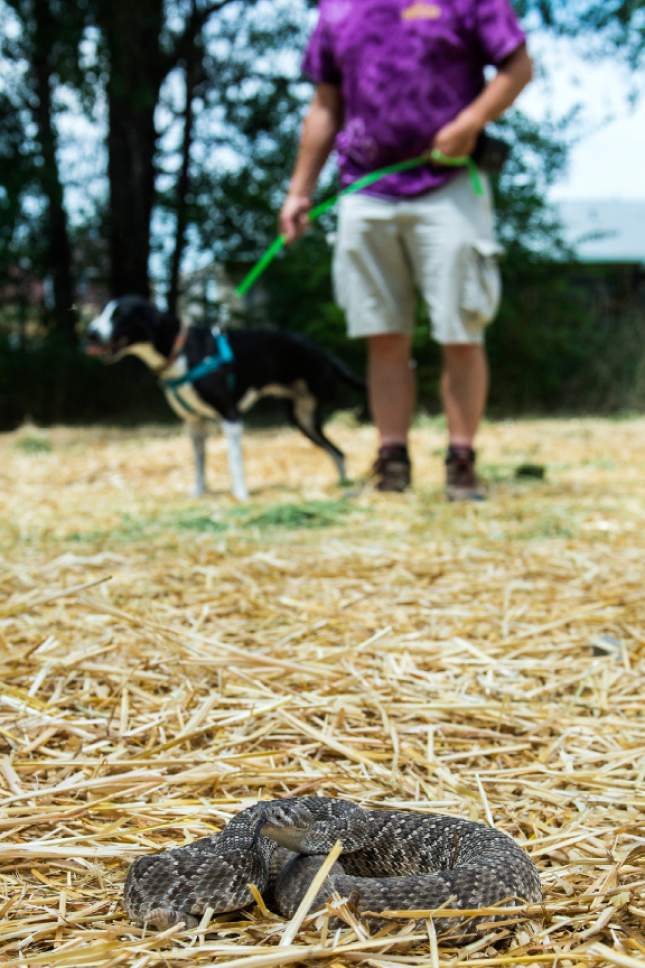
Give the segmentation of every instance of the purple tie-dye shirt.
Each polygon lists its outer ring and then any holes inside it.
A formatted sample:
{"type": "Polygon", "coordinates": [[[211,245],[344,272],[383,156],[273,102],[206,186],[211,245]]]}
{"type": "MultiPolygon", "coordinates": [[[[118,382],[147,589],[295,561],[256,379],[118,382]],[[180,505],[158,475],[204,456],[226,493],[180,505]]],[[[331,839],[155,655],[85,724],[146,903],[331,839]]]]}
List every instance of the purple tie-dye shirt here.
{"type": "MultiPolygon", "coordinates": [[[[344,105],[344,123],[336,141],[343,186],[374,169],[419,154],[429,147],[437,131],[453,118],[479,94],[484,85],[484,65],[497,65],[526,41],[509,0],[320,0],[319,18],[304,59],[304,73],[315,82],[340,86],[344,105]]],[[[453,176],[454,170],[423,167],[384,178],[367,191],[381,196],[404,197],[416,196],[440,186],[453,176]]]]}

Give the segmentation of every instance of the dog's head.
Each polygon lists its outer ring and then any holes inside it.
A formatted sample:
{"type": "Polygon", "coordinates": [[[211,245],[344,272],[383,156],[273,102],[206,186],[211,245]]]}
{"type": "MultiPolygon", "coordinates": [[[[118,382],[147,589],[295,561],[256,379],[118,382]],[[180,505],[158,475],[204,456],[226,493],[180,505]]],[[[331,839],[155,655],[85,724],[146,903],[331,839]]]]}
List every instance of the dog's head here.
{"type": "Polygon", "coordinates": [[[140,296],[128,295],[110,301],[101,312],[88,326],[85,339],[85,349],[87,353],[101,358],[106,362],[115,362],[128,353],[139,356],[153,368],[161,366],[169,354],[178,328],[178,323],[166,314],[162,314],[151,304],[140,296]]]}

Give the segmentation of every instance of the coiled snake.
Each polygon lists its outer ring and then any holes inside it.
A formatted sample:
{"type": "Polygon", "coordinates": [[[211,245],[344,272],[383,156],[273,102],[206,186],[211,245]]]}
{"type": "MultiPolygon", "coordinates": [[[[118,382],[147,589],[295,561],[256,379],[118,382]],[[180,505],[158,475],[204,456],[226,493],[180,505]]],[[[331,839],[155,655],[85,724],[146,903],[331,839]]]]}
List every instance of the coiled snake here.
{"type": "MultiPolygon", "coordinates": [[[[357,911],[370,911],[488,907],[502,901],[540,901],[542,896],[538,874],[530,858],[508,835],[482,824],[450,816],[363,809],[347,801],[320,796],[260,802],[240,812],[219,834],[196,841],[188,845],[137,859],[128,872],[124,897],[127,913],[136,921],[163,928],[182,921],[192,928],[208,906],[217,914],[242,909],[254,902],[247,885],[253,882],[284,917],[291,917],[325,856],[338,838],[344,849],[316,897],[315,907],[321,907],[333,891],[350,898],[357,911]]],[[[477,922],[446,917],[435,919],[437,932],[468,935],[477,922]]]]}

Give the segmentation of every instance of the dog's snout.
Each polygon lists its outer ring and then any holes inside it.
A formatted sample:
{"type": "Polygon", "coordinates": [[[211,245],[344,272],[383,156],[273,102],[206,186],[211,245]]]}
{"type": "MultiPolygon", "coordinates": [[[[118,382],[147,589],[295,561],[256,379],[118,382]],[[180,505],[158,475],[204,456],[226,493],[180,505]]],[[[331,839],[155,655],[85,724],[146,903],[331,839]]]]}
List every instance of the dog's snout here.
{"type": "Polygon", "coordinates": [[[112,321],[108,318],[105,309],[100,315],[91,320],[86,329],[83,338],[83,348],[84,352],[90,355],[103,355],[111,349],[113,331],[112,321]]]}
{"type": "Polygon", "coordinates": [[[91,321],[87,328],[87,333],[94,343],[98,344],[107,345],[113,337],[114,322],[113,317],[116,306],[115,301],[111,301],[103,308],[102,312],[91,321]]]}

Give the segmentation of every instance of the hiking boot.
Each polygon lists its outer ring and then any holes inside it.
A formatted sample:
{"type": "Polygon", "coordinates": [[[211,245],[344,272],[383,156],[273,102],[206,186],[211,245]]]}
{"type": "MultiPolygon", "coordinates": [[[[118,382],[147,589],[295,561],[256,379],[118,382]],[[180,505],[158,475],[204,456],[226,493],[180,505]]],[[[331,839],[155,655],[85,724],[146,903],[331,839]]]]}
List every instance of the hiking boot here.
{"type": "Polygon", "coordinates": [[[476,453],[471,447],[450,445],[445,458],[446,472],[446,496],[449,501],[480,501],[485,500],[485,492],[477,478],[475,467],[476,453]]]}
{"type": "Polygon", "coordinates": [[[406,445],[385,445],[379,449],[377,458],[372,469],[376,490],[383,492],[404,492],[411,484],[411,464],[406,445]]]}

